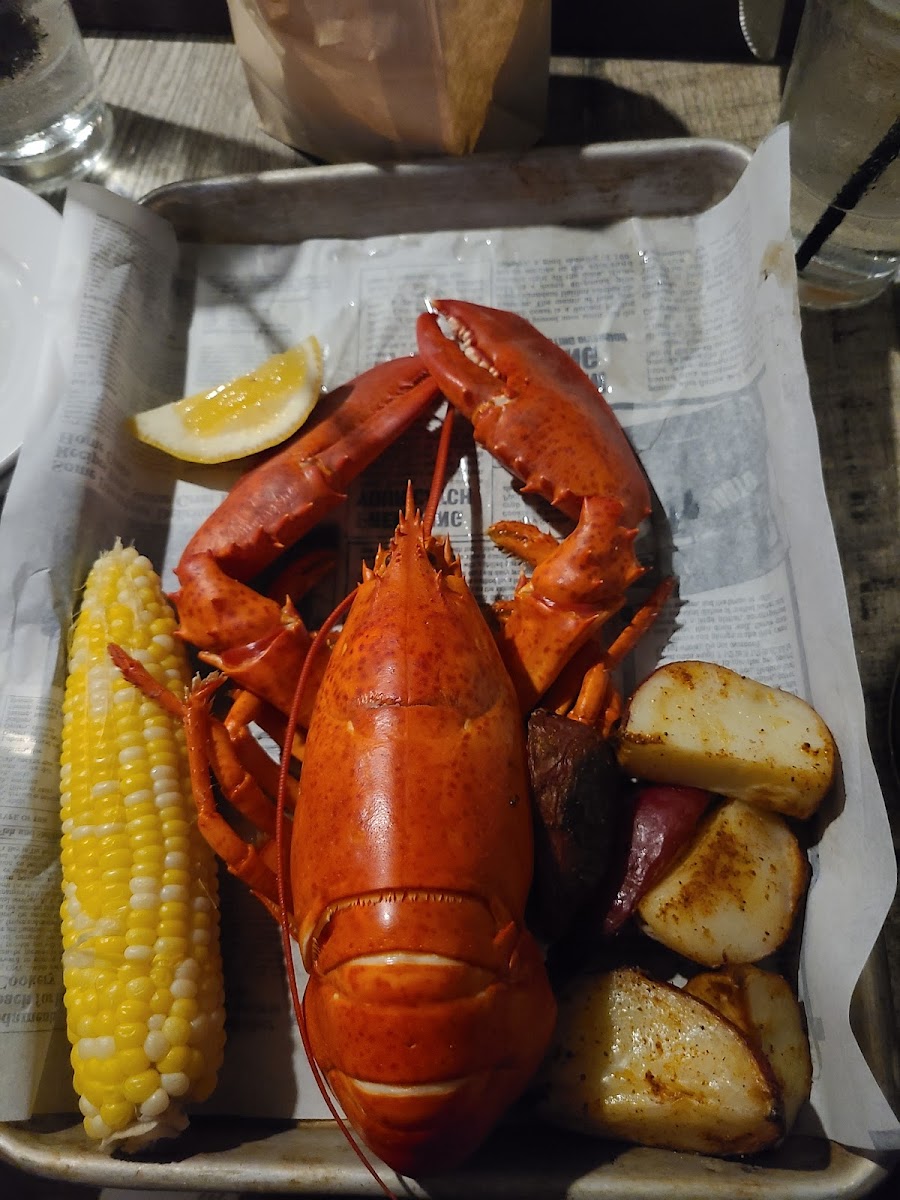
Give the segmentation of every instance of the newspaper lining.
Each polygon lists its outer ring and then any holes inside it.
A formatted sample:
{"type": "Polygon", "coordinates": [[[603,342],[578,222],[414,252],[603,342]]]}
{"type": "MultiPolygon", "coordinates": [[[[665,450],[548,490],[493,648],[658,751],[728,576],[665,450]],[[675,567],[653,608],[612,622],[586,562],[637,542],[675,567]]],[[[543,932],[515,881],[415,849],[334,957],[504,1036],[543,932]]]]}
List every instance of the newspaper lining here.
{"type": "MultiPolygon", "coordinates": [[[[327,386],[342,382],[378,360],[415,351],[414,322],[427,296],[451,296],[519,311],[568,350],[606,393],[641,458],[655,492],[654,513],[638,543],[642,560],[678,578],[678,596],[628,665],[623,682],[628,690],[659,661],[703,657],[805,696],[836,734],[844,784],[810,853],[812,874],[798,974],[814,1058],[813,1113],[828,1137],[865,1150],[900,1146],[900,1130],[849,1029],[849,997],[889,908],[897,876],[888,822],[865,736],[863,705],[838,557],[828,512],[802,354],[788,217],[787,136],[780,128],[761,148],[727,199],[700,217],[627,221],[598,231],[552,227],[435,233],[285,246],[183,246],[157,216],[101,189],[77,184],[67,198],[54,298],[54,333],[42,363],[39,407],[9,492],[0,527],[0,765],[6,785],[0,798],[0,1070],[6,1080],[0,1120],[72,1105],[59,996],[57,754],[66,633],[88,565],[120,535],[153,559],[169,589],[181,549],[238,472],[173,464],[135,442],[124,426],[128,414],[229,378],[313,331],[325,346],[327,386]]],[[[326,1116],[293,1030],[276,931],[229,877],[222,885],[230,1044],[212,1109],[241,1116],[326,1116]]],[[[481,532],[494,519],[519,516],[564,531],[547,506],[527,502],[458,421],[452,463],[435,524],[450,536],[480,600],[511,593],[520,567],[496,552],[481,532]]],[[[359,578],[360,562],[391,536],[408,478],[426,494],[438,429],[437,415],[410,432],[354,484],[346,507],[327,533],[340,553],[331,594],[317,598],[322,611],[359,578]]]]}

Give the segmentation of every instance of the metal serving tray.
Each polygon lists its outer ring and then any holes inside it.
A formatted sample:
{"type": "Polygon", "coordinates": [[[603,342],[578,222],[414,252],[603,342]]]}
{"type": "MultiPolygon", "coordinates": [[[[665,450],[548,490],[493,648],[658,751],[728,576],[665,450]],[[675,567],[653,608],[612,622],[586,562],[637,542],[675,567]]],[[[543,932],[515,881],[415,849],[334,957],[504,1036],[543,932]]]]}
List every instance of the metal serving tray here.
{"type": "MultiPolygon", "coordinates": [[[[314,237],[361,237],[452,228],[549,224],[595,227],[631,216],[683,216],[705,210],[729,193],[751,157],[741,145],[706,139],[672,139],[533,151],[519,156],[491,155],[399,165],[355,165],[296,169],[173,184],[150,193],[142,203],[170,221],[181,240],[257,244],[295,242],[314,237]]],[[[886,1166],[821,1138],[792,1136],[777,1150],[742,1163],[574,1137],[541,1126],[539,1130],[508,1123],[462,1170],[418,1184],[384,1175],[400,1194],[442,1198],[508,1196],[523,1200],[569,1197],[588,1200],[838,1200],[865,1195],[887,1178],[886,1166]]],[[[0,1155],[29,1173],[97,1186],[342,1196],[381,1194],[332,1122],[265,1122],[196,1116],[186,1134],[144,1157],[110,1157],[86,1145],[79,1118],[69,1115],[0,1126],[0,1155]]],[[[894,1094],[894,1018],[880,946],[863,974],[856,991],[854,1021],[864,1053],[889,1096],[894,1094]]]]}

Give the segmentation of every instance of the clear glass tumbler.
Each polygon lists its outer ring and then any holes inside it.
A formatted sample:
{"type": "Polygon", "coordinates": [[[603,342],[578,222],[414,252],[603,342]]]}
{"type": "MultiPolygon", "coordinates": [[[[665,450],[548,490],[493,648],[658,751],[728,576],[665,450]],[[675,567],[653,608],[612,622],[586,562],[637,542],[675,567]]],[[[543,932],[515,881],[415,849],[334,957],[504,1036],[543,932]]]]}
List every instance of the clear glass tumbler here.
{"type": "Polygon", "coordinates": [[[900,267],[900,41],[900,0],[807,0],[783,96],[780,119],[789,122],[792,188],[792,227],[799,258],[800,303],[813,308],[853,307],[875,298],[891,283],[900,267]]]}
{"type": "Polygon", "coordinates": [[[112,128],[110,111],[98,95],[93,71],[69,0],[0,0],[0,174],[40,192],[53,191],[96,168],[108,149],[112,128]]]}

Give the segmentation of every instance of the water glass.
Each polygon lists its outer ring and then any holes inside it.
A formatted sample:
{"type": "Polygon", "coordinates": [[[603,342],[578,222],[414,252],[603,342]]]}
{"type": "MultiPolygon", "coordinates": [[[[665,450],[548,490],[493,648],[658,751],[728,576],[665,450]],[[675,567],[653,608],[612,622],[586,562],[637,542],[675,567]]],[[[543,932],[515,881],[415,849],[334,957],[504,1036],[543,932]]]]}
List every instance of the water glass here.
{"type": "Polygon", "coordinates": [[[807,0],[783,94],[781,119],[789,122],[792,184],[792,231],[797,249],[801,305],[813,308],[851,307],[868,302],[886,289],[900,268],[900,41],[900,0],[807,0]]]}
{"type": "Polygon", "coordinates": [[[40,192],[53,191],[96,168],[107,151],[111,134],[111,115],[97,93],[94,74],[69,0],[0,0],[0,174],[40,192]]]}

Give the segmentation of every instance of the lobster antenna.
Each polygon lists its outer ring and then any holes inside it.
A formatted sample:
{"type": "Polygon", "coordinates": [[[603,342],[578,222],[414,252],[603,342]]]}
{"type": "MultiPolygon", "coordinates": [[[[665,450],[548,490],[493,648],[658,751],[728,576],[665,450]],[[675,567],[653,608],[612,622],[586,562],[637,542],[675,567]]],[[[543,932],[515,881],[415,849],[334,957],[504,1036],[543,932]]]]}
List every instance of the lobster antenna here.
{"type": "Polygon", "coordinates": [[[447,413],[444,418],[434,467],[429,497],[423,518],[423,526],[425,537],[430,536],[437,509],[443,489],[446,477],[455,409],[448,405],[447,413]]]}
{"type": "Polygon", "coordinates": [[[313,638],[295,687],[281,756],[276,803],[276,874],[279,910],[279,923],[290,993],[303,1048],[315,1082],[333,1118],[356,1155],[389,1200],[398,1200],[370,1163],[338,1110],[312,1052],[309,1039],[304,997],[300,997],[293,960],[291,929],[288,906],[284,832],[287,785],[290,769],[292,743],[299,718],[299,712],[314,661],[332,628],[349,609],[359,588],[355,588],[331,612],[313,638]]]}

